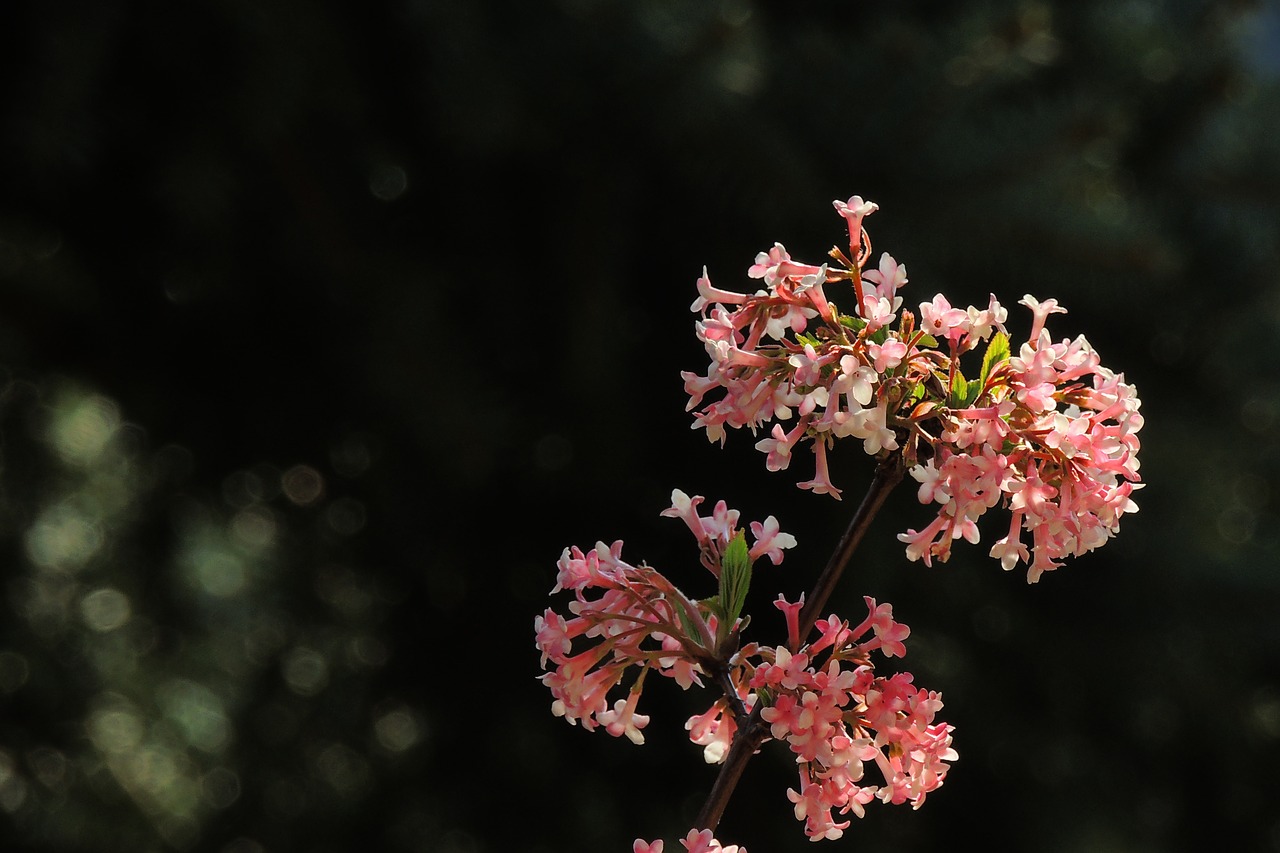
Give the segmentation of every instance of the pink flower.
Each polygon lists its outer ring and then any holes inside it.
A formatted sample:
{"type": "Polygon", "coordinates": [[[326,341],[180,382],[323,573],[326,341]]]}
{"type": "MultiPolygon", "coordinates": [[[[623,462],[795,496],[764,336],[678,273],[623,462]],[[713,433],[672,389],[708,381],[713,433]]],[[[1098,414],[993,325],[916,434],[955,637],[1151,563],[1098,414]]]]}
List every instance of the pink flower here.
{"type": "Polygon", "coordinates": [[[888,301],[891,305],[891,310],[896,311],[902,302],[902,298],[897,295],[897,291],[908,282],[906,266],[898,264],[888,252],[882,254],[878,269],[864,271],[861,275],[863,279],[875,285],[875,295],[888,301]]]}
{"type": "Polygon", "coordinates": [[[850,257],[856,263],[861,263],[863,255],[861,250],[862,244],[863,218],[877,210],[879,206],[872,202],[865,201],[858,195],[850,197],[845,203],[838,200],[833,201],[833,206],[847,221],[849,235],[850,257]]]}
{"type": "Polygon", "coordinates": [[[782,424],[775,424],[768,438],[762,439],[755,444],[756,449],[766,454],[766,468],[770,471],[777,471],[786,469],[789,465],[791,460],[791,451],[795,444],[802,436],[808,424],[807,419],[803,419],[800,424],[789,433],[783,431],[782,424]]]}
{"type": "Polygon", "coordinates": [[[644,738],[640,730],[648,724],[649,716],[635,714],[635,707],[641,692],[632,690],[626,700],[618,699],[612,710],[599,713],[595,717],[599,724],[603,725],[608,733],[616,737],[624,735],[635,744],[644,744],[644,738]]]}
{"type": "Polygon", "coordinates": [[[697,508],[705,499],[701,496],[696,496],[692,498],[679,489],[674,489],[671,494],[672,506],[659,514],[665,517],[679,518],[684,521],[699,543],[704,543],[710,537],[697,512],[697,508]]]}
{"type": "Polygon", "coordinates": [[[704,266],[702,275],[697,281],[697,288],[699,295],[691,307],[691,311],[700,311],[707,305],[712,303],[729,304],[741,304],[747,300],[747,295],[735,293],[715,288],[711,284],[706,268],[704,266]]]}
{"type": "Polygon", "coordinates": [[[775,517],[770,514],[763,523],[757,522],[750,522],[750,528],[751,532],[756,541],[751,547],[749,554],[753,561],[761,556],[767,556],[774,565],[780,564],[783,559],[783,550],[794,547],[797,543],[795,537],[780,530],[779,524],[775,517]]]}
{"type": "Polygon", "coordinates": [[[767,285],[774,285],[778,278],[778,265],[790,261],[790,257],[782,243],[776,243],[769,251],[760,253],[756,256],[755,263],[748,269],[748,277],[755,279],[763,279],[767,285]]]}
{"type": "Polygon", "coordinates": [[[781,593],[773,604],[783,612],[787,626],[788,648],[798,648],[800,644],[799,629],[799,613],[803,608],[805,596],[803,592],[796,603],[787,602],[781,593]]]}
{"type": "Polygon", "coordinates": [[[892,605],[887,603],[877,605],[876,601],[870,597],[863,597],[870,613],[866,620],[850,632],[855,637],[860,637],[868,630],[872,630],[875,635],[874,639],[859,645],[865,651],[878,649],[887,657],[903,657],[906,653],[903,641],[911,634],[908,626],[894,621],[892,617],[892,605]]]}
{"type": "Polygon", "coordinates": [[[931,302],[920,304],[921,329],[936,338],[958,341],[961,337],[968,333],[971,328],[969,314],[964,310],[952,307],[948,300],[941,294],[937,294],[931,302]]]}
{"type": "Polygon", "coordinates": [[[876,372],[882,374],[898,366],[907,355],[908,349],[905,343],[897,339],[891,339],[882,344],[869,344],[867,348],[868,353],[873,360],[873,366],[876,372]]]}
{"type": "MultiPolygon", "coordinates": [[[[709,764],[721,763],[725,759],[737,728],[733,715],[726,712],[726,701],[722,698],[716,701],[704,714],[691,716],[685,723],[691,742],[704,747],[703,754],[705,762],[709,764]]],[[[744,704],[749,711],[754,704],[757,698],[752,694],[743,698],[744,704]]]]}
{"type": "Polygon", "coordinates": [[[1060,307],[1056,299],[1050,299],[1040,302],[1031,295],[1027,293],[1018,303],[1029,307],[1033,312],[1033,324],[1028,339],[1033,341],[1038,339],[1048,316],[1054,313],[1067,313],[1065,308],[1060,307]]]}
{"type": "Polygon", "coordinates": [[[828,470],[825,443],[820,440],[814,440],[813,445],[816,464],[815,479],[797,484],[800,488],[813,490],[815,494],[829,494],[839,500],[842,492],[831,483],[828,470]]]}
{"type": "Polygon", "coordinates": [[[701,830],[691,829],[685,839],[681,839],[681,843],[686,849],[687,853],[746,853],[746,849],[737,845],[731,845],[725,848],[715,839],[711,830],[707,829],[701,830]]]}

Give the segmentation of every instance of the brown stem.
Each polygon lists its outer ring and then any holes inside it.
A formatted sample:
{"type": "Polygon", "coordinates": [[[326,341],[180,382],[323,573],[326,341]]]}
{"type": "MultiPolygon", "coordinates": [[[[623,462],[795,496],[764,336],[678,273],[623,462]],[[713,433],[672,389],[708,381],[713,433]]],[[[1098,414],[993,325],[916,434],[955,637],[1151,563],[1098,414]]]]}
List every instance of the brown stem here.
{"type": "MultiPolygon", "coordinates": [[[[880,462],[868,491],[819,577],[801,612],[799,637],[805,637],[826,605],[844,570],[873,519],[894,487],[902,480],[905,472],[900,454],[895,453],[880,462]]],[[[761,718],[761,705],[757,704],[745,721],[738,717],[738,729],[726,758],[695,824],[700,829],[715,829],[751,757],[768,737],[768,728],[761,718]]]]}
{"type": "Polygon", "coordinates": [[[905,472],[900,454],[894,453],[879,463],[872,483],[829,560],[813,587],[800,614],[798,638],[804,639],[822,613],[844,570],[872,521],[893,489],[903,478],[905,472]]]}

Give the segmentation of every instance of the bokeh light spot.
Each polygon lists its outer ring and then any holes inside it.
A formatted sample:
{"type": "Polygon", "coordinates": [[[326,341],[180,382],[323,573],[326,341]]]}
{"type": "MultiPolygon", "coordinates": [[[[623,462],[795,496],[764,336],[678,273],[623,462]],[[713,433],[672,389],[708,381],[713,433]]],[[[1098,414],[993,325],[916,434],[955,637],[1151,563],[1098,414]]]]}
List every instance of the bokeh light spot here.
{"type": "Polygon", "coordinates": [[[420,740],[420,730],[414,714],[406,708],[401,707],[389,711],[383,714],[375,721],[374,728],[376,738],[383,747],[392,752],[402,752],[414,746],[420,740]]]}
{"type": "Polygon", "coordinates": [[[990,642],[998,642],[1004,640],[1011,632],[1011,620],[1008,611],[1004,608],[994,604],[988,604],[977,610],[973,616],[974,633],[981,639],[990,642]]]}
{"type": "Polygon", "coordinates": [[[108,754],[123,754],[133,749],[141,742],[144,731],[142,723],[137,714],[130,707],[121,704],[119,697],[106,696],[98,703],[102,706],[91,713],[88,723],[89,736],[99,751],[108,754]]]}
{"type": "Polygon", "coordinates": [[[404,194],[408,187],[408,181],[407,174],[403,168],[394,164],[380,164],[372,170],[369,180],[369,190],[379,200],[389,202],[397,199],[404,194]]]}
{"type": "Polygon", "coordinates": [[[221,752],[230,739],[231,727],[221,702],[216,694],[202,685],[186,679],[176,679],[165,684],[159,691],[159,701],[167,717],[176,724],[188,743],[207,753],[221,752]]]}
{"type": "Polygon", "coordinates": [[[282,673],[286,683],[292,691],[302,696],[314,696],[324,689],[328,681],[328,665],[325,657],[313,649],[305,647],[297,647],[289,652],[282,661],[282,673]]]}
{"type": "Polygon", "coordinates": [[[231,770],[225,767],[216,767],[204,775],[201,781],[202,799],[214,809],[225,809],[234,804],[241,794],[241,786],[239,776],[231,770]]]}
{"type": "Polygon", "coordinates": [[[390,655],[390,651],[386,643],[376,637],[363,635],[353,638],[347,645],[347,657],[350,662],[369,668],[375,668],[385,665],[390,655]]]}
{"type": "Polygon", "coordinates": [[[83,565],[96,553],[103,543],[102,531],[95,520],[70,503],[62,502],[45,509],[26,533],[24,544],[29,557],[37,565],[47,569],[73,570],[83,565]]]}
{"type": "Polygon", "coordinates": [[[1257,692],[1251,703],[1251,722],[1258,733],[1269,739],[1280,740],[1280,692],[1273,688],[1267,688],[1257,692]]]}
{"type": "Polygon", "coordinates": [[[263,465],[263,470],[244,470],[235,472],[224,479],[222,486],[223,497],[227,504],[239,509],[269,500],[275,495],[275,470],[263,465]]]}
{"type": "Polygon", "coordinates": [[[281,484],[286,497],[295,504],[301,506],[307,506],[313,504],[322,497],[324,490],[324,483],[322,475],[315,469],[306,465],[296,465],[284,473],[281,479],[281,484]]]}
{"type": "Polygon", "coordinates": [[[243,560],[236,556],[214,548],[198,547],[192,555],[192,567],[195,580],[204,591],[215,596],[225,598],[237,595],[244,587],[247,580],[247,570],[243,560]]]}
{"type": "Polygon", "coordinates": [[[171,846],[180,849],[186,849],[192,847],[199,838],[200,827],[195,819],[185,814],[168,814],[157,823],[157,829],[161,837],[171,846]]]}
{"type": "Polygon", "coordinates": [[[362,790],[368,783],[370,771],[367,761],[358,753],[346,745],[339,743],[332,743],[319,754],[316,760],[316,767],[322,777],[335,791],[349,796],[362,790]]]}
{"type": "Polygon", "coordinates": [[[338,534],[344,536],[351,536],[362,530],[366,522],[366,512],[363,503],[351,498],[345,497],[334,501],[327,509],[325,513],[325,519],[329,526],[338,534]]]}
{"type": "Polygon", "coordinates": [[[29,751],[26,756],[26,762],[35,777],[45,788],[56,792],[64,790],[71,780],[70,763],[62,752],[51,747],[41,746],[29,751]]]}
{"type": "Polygon", "coordinates": [[[120,427],[120,416],[118,408],[110,399],[97,395],[85,395],[71,398],[56,407],[48,431],[48,436],[56,452],[68,463],[86,466],[94,463],[107,446],[120,427]]]}
{"type": "Polygon", "coordinates": [[[250,552],[257,554],[269,549],[275,541],[277,524],[273,514],[265,507],[255,505],[241,510],[235,514],[230,524],[232,538],[240,545],[250,552]]]}
{"type": "Polygon", "coordinates": [[[1264,434],[1275,428],[1276,424],[1280,421],[1280,399],[1275,395],[1251,397],[1242,404],[1240,413],[1241,419],[1246,428],[1257,434],[1264,434]]]}
{"type": "Polygon", "coordinates": [[[20,774],[13,759],[8,752],[0,750],[0,809],[10,814],[14,813],[21,807],[27,796],[27,784],[20,774]]]}
{"type": "Polygon", "coordinates": [[[1217,529],[1220,537],[1227,542],[1236,545],[1241,545],[1250,541],[1254,536],[1257,526],[1257,517],[1255,513],[1246,508],[1238,506],[1229,506],[1221,511],[1217,517],[1217,529]]]}
{"type": "Polygon", "coordinates": [[[317,595],[337,611],[350,619],[358,619],[368,611],[373,602],[373,597],[366,582],[353,571],[339,566],[328,566],[318,572],[315,584],[317,595]]]}
{"type": "Polygon", "coordinates": [[[373,453],[368,441],[361,434],[353,434],[334,444],[330,451],[330,462],[335,472],[341,476],[349,478],[355,478],[365,473],[372,463],[373,453]]]}
{"type": "Polygon", "coordinates": [[[100,588],[89,593],[81,600],[80,609],[85,623],[91,630],[102,633],[114,630],[126,624],[131,616],[131,607],[128,597],[118,590],[111,588],[100,588]]]}

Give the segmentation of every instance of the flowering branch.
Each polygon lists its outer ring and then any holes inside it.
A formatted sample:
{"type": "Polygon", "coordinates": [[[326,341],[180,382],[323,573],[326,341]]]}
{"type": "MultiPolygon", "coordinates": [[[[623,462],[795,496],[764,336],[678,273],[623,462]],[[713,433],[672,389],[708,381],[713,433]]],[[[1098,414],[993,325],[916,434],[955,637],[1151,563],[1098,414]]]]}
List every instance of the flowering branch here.
{"type": "MultiPolygon", "coordinates": [[[[665,515],[681,519],[698,541],[699,561],[717,581],[710,597],[690,598],[654,568],[623,561],[619,542],[563,551],[554,592],[572,592],[568,618],[549,608],[534,623],[554,715],[642,743],[649,718],[636,710],[647,676],[655,671],[687,690],[707,676],[723,695],[684,725],[708,762],[724,764],[694,828],[681,843],[688,853],[746,853],[735,845],[724,847],[712,835],[750,757],[768,740],[784,741],[796,757],[800,785],[787,793],[811,840],[840,838],[850,821],[837,822],[832,812],[862,816],[869,801],[919,806],[944,780],[955,756],[950,726],[936,720],[941,694],[914,687],[912,674],[877,675],[872,654],[901,658],[910,630],[893,619],[892,607],[866,596],[867,617],[855,625],[823,610],[877,511],[907,472],[919,483],[918,499],[939,509],[928,526],[900,534],[909,560],[947,561],[953,540],[981,541],[976,521],[997,504],[1010,510],[1009,531],[988,550],[1006,571],[1025,563],[1029,582],[1115,536],[1121,515],[1137,511],[1140,400],[1122,375],[1105,368],[1084,336],[1054,344],[1045,326],[1049,315],[1066,312],[1053,300],[1021,299],[1033,314],[1031,332],[1015,353],[1004,325],[1008,314],[992,295],[986,309],[953,307],[941,293],[919,306],[919,316],[902,308],[906,269],[885,252],[874,270],[863,271],[872,249],[863,221],[878,207],[856,196],[833,204],[848,226],[850,251],[831,250],[835,266],[794,261],[780,243],[759,255],[747,274],[766,286],[752,295],[716,289],[705,272],[698,282],[696,331],[712,361],[705,374],[682,373],[697,427],[723,445],[729,429],[770,430],[757,444],[772,472],[788,468],[794,448],[807,441],[815,456],[815,476],[798,486],[840,499],[827,467],[827,449],[840,439],[855,438],[879,461],[871,486],[806,600],[774,602],[785,618],[787,643],[771,647],[743,641],[749,618],[742,613],[756,560],[765,557],[776,566],[796,543],[771,516],[740,531],[737,513],[720,500],[707,517],[698,510],[705,499],[675,490],[665,515]],[[851,283],[855,310],[843,314],[824,288],[851,283]],[[609,705],[608,693],[635,667],[626,698],[609,705]],[[866,765],[874,765],[883,783],[863,784],[866,765]],[[963,365],[965,354],[981,348],[980,364],[963,365]]],[[[661,853],[664,842],[636,840],[633,853],[661,853]]]]}
{"type": "MultiPolygon", "coordinates": [[[[897,457],[891,456],[880,461],[872,484],[823,571],[799,614],[796,631],[790,633],[789,649],[799,652],[799,637],[807,636],[810,631],[871,522],[894,487],[902,480],[904,472],[897,457]]],[[[768,727],[761,722],[760,706],[745,718],[696,821],[698,827],[715,830],[748,762],[767,738],[768,727]]]]}

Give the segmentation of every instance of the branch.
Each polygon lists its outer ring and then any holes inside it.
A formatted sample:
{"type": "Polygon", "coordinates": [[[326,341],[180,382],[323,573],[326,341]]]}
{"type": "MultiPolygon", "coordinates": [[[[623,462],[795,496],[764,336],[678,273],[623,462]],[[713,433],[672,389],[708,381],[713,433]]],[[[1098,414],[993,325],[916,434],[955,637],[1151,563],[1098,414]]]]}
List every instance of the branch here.
{"type": "Polygon", "coordinates": [[[798,637],[804,639],[822,613],[844,570],[874,518],[892,490],[903,478],[905,471],[900,454],[895,452],[880,462],[877,467],[875,476],[864,498],[823,571],[818,578],[800,614],[798,637]]]}
{"type": "MultiPolygon", "coordinates": [[[[829,560],[819,577],[801,612],[799,637],[806,636],[825,607],[843,572],[873,519],[883,505],[889,493],[903,478],[905,470],[899,453],[893,453],[879,463],[872,483],[829,560]]],[[[744,771],[747,763],[768,737],[768,728],[761,718],[762,708],[758,703],[745,721],[735,715],[739,727],[726,758],[695,824],[699,828],[715,830],[744,771]]]]}

